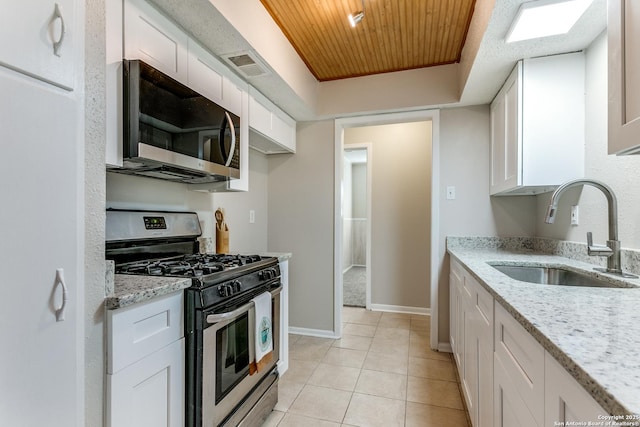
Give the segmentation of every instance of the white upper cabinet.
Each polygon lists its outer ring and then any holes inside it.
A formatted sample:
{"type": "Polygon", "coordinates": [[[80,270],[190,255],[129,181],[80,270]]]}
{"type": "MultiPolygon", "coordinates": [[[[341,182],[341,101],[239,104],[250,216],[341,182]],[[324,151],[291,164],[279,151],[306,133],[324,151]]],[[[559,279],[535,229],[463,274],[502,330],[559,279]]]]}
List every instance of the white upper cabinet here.
{"type": "Polygon", "coordinates": [[[76,22],[78,18],[77,3],[73,0],[44,1],[40,0],[22,0],[20,1],[3,2],[3,9],[0,15],[0,64],[35,78],[68,90],[74,90],[75,67],[77,50],[75,46],[85,35],[76,33],[76,22]]]}
{"type": "Polygon", "coordinates": [[[227,110],[239,116],[242,116],[242,95],[247,89],[246,85],[236,81],[232,81],[229,77],[225,76],[222,71],[225,66],[215,58],[205,49],[192,39],[189,39],[188,52],[188,86],[197,92],[205,96],[218,104],[227,110]]]}
{"type": "Polygon", "coordinates": [[[251,90],[249,97],[249,127],[258,134],[252,134],[249,144],[253,148],[265,154],[286,153],[295,153],[296,149],[296,122],[261,94],[255,90],[251,90]]]}
{"type": "Polygon", "coordinates": [[[125,4],[124,17],[124,59],[139,59],[158,69],[183,84],[187,83],[188,56],[187,52],[188,46],[188,36],[175,24],[143,0],[126,0],[125,4]]]}
{"type": "Polygon", "coordinates": [[[584,53],[575,53],[523,60],[518,63],[491,105],[491,157],[490,194],[495,195],[519,195],[536,194],[550,191],[565,181],[582,177],[584,173],[585,74],[584,53]]]}
{"type": "Polygon", "coordinates": [[[640,9],[637,2],[630,0],[608,0],[608,100],[608,145],[610,154],[637,154],[640,150],[640,9]]]}

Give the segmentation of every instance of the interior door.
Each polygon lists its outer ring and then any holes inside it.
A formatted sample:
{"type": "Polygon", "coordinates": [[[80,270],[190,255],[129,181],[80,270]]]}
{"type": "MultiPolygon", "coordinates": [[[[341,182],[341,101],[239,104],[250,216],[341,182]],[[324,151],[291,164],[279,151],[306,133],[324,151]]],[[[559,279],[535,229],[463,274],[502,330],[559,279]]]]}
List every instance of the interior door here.
{"type": "Polygon", "coordinates": [[[8,426],[28,426],[69,427],[83,425],[82,385],[84,364],[82,342],[82,323],[78,321],[82,314],[82,254],[83,228],[81,203],[83,151],[78,141],[78,104],[73,94],[19,75],[0,67],[0,135],[0,198],[2,205],[0,212],[0,332],[0,424],[8,426]],[[62,269],[67,291],[67,300],[63,321],[56,321],[56,310],[62,303],[62,285],[56,281],[56,269],[62,269]]]}

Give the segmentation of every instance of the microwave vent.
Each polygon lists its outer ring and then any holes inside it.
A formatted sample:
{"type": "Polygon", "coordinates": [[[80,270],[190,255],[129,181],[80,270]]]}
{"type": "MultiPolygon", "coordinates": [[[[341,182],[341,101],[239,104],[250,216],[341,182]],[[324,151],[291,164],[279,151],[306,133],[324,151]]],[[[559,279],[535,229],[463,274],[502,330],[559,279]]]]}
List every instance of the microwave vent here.
{"type": "Polygon", "coordinates": [[[250,51],[243,52],[224,55],[223,58],[231,65],[243,75],[246,77],[251,78],[266,76],[270,74],[266,65],[258,58],[256,54],[250,51]]]}

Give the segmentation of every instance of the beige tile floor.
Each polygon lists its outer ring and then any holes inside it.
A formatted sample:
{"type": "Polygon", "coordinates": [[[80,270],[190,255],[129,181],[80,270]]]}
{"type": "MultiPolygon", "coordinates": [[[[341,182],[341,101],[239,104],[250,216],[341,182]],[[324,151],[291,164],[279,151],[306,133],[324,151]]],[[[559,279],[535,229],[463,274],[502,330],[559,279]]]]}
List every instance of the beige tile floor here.
{"type": "Polygon", "coordinates": [[[290,335],[290,354],[289,369],[281,378],[279,385],[279,403],[262,427],[329,427],[333,426],[394,427],[469,427],[452,359],[448,353],[440,353],[429,350],[429,316],[373,312],[358,308],[344,307],[343,312],[343,337],[337,340],[294,335],[290,335]]]}

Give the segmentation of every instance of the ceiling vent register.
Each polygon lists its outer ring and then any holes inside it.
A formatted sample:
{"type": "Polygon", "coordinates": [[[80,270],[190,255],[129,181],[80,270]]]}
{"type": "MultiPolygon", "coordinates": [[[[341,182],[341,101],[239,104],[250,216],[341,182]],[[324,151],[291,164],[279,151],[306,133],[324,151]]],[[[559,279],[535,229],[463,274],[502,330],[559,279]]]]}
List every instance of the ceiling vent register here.
{"type": "Polygon", "coordinates": [[[264,62],[260,60],[254,52],[246,51],[247,52],[242,52],[223,55],[223,57],[230,65],[244,76],[250,78],[260,77],[270,75],[268,68],[264,62]]]}

